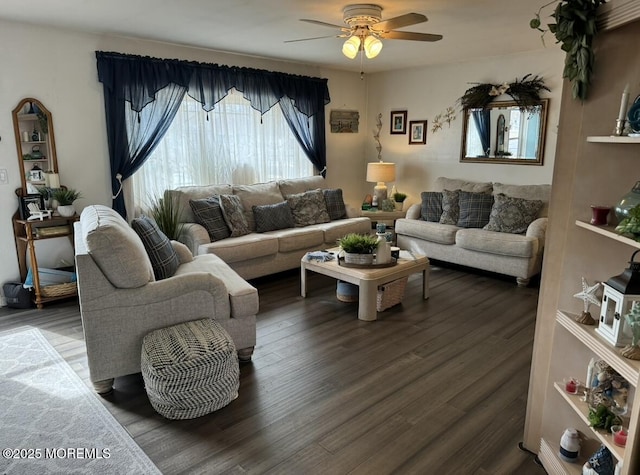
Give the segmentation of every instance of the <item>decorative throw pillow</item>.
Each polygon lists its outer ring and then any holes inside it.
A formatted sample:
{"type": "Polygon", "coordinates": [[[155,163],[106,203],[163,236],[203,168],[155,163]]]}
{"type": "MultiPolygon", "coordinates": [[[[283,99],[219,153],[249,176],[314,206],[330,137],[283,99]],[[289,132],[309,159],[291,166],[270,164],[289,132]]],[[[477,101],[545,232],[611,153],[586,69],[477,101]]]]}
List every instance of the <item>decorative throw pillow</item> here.
{"type": "Polygon", "coordinates": [[[421,216],[422,220],[432,222],[439,222],[442,214],[442,192],[421,192],[421,198],[422,202],[421,207],[421,216]]]}
{"type": "Polygon", "coordinates": [[[493,195],[485,193],[479,193],[459,191],[459,216],[457,226],[468,228],[481,228],[488,224],[490,215],[494,201],[493,195]]]}
{"type": "Polygon", "coordinates": [[[447,190],[442,190],[442,214],[440,217],[439,223],[444,224],[456,225],[459,217],[459,194],[460,190],[451,191],[447,190]]]}
{"type": "Polygon", "coordinates": [[[490,214],[489,223],[482,229],[493,231],[517,234],[525,233],[528,227],[536,218],[543,204],[542,200],[528,200],[520,198],[512,198],[501,193],[494,196],[495,201],[490,214]]]}
{"type": "Polygon", "coordinates": [[[260,233],[275,230],[295,227],[295,223],[291,211],[290,207],[287,201],[284,201],[280,203],[269,205],[255,205],[252,207],[256,228],[256,232],[260,233]]]}
{"type": "Polygon", "coordinates": [[[131,225],[142,241],[151,263],[156,280],[161,280],[173,276],[179,267],[179,259],[177,254],[168,238],[158,227],[154,221],[145,216],[133,220],[131,225]]]}
{"type": "Polygon", "coordinates": [[[248,223],[244,214],[244,209],[240,198],[236,195],[219,195],[219,200],[223,216],[226,223],[230,230],[230,237],[235,237],[245,235],[251,233],[248,223]]]}
{"type": "Polygon", "coordinates": [[[301,227],[314,224],[330,222],[330,218],[327,210],[325,200],[322,191],[318,190],[311,190],[304,193],[290,195],[286,198],[292,212],[296,227],[301,227]]]}
{"type": "Polygon", "coordinates": [[[189,204],[194,214],[197,223],[203,226],[207,231],[212,242],[224,239],[229,237],[231,233],[225,221],[220,204],[218,196],[213,196],[208,198],[195,200],[189,200],[189,204]]]}
{"type": "Polygon", "coordinates": [[[347,217],[346,208],[343,199],[343,194],[342,189],[338,188],[339,189],[326,189],[322,190],[330,220],[334,220],[343,219],[347,217]]]}

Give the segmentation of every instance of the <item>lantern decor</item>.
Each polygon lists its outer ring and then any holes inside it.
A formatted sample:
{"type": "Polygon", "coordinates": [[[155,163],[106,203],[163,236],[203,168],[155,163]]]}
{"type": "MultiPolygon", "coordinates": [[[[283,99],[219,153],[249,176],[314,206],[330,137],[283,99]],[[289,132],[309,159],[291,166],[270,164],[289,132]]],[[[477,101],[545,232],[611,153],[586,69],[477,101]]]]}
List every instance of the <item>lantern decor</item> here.
{"type": "Polygon", "coordinates": [[[584,309],[581,315],[576,318],[576,322],[588,325],[594,325],[597,320],[594,320],[589,311],[590,304],[600,306],[600,301],[596,295],[597,290],[600,288],[601,284],[598,282],[591,286],[589,286],[585,278],[582,276],[582,291],[573,295],[575,297],[583,300],[584,309]]]}
{"type": "MultiPolygon", "coordinates": [[[[598,334],[614,346],[622,347],[632,343],[632,327],[624,316],[632,313],[632,309],[635,302],[640,302],[640,262],[635,262],[634,258],[640,250],[636,250],[632,255],[629,268],[625,269],[623,273],[608,280],[603,285],[604,289],[599,322],[597,330],[598,334]]],[[[634,327],[639,323],[633,323],[634,327]]]]}

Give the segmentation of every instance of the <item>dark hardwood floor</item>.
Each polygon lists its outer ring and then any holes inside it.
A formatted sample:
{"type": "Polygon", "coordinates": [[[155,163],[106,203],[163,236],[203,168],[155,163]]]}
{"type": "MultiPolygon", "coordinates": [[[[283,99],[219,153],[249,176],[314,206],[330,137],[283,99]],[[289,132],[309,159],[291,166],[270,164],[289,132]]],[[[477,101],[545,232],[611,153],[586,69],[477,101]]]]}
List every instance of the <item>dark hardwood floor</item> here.
{"type": "MultiPolygon", "coordinates": [[[[168,421],[154,412],[146,396],[140,374],[116,379],[114,393],[101,400],[163,473],[228,474],[431,474],[435,475],[544,474],[531,455],[518,449],[523,430],[538,288],[518,288],[512,279],[432,265],[430,300],[422,301],[420,275],[411,276],[403,303],[382,313],[374,323],[357,320],[355,304],[340,303],[335,297],[336,281],[311,273],[308,298],[299,297],[299,272],[291,272],[252,281],[259,290],[258,341],[252,363],[241,366],[240,398],[213,414],[189,421],[168,421]]],[[[90,386],[78,305],[72,301],[47,306],[43,311],[0,309],[0,331],[23,326],[37,327],[78,374],[90,386]]]]}

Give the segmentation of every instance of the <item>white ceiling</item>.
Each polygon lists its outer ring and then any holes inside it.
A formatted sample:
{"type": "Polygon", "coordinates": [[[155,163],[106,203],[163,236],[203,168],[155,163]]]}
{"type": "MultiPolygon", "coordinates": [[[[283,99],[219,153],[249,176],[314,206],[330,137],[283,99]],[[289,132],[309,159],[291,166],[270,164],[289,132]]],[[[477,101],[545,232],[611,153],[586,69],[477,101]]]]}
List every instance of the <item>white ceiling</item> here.
{"type": "MultiPolygon", "coordinates": [[[[284,44],[286,40],[332,35],[333,29],[298,21],[305,18],[343,25],[342,10],[349,0],[115,0],[1,0],[0,5],[0,19],[49,25],[95,33],[134,37],[257,56],[314,64],[343,70],[360,71],[360,59],[350,60],[341,54],[342,39],[330,38],[284,44]]],[[[539,33],[529,28],[529,21],[545,0],[383,0],[374,2],[383,8],[383,20],[411,12],[423,13],[430,21],[402,29],[415,32],[442,34],[444,39],[434,43],[398,40],[385,40],[383,50],[377,58],[364,61],[364,71],[375,72],[441,63],[456,62],[490,56],[497,56],[543,48],[539,33]]],[[[548,34],[547,47],[557,47],[548,34]]],[[[548,9],[542,12],[547,16],[552,12],[548,9]]]]}

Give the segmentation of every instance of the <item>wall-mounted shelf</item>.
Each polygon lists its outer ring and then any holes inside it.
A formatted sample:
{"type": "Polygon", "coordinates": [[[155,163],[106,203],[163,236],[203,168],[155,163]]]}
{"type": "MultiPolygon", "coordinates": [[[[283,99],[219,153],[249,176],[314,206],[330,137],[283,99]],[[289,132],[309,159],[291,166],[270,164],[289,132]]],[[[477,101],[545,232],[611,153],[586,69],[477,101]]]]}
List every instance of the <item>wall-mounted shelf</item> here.
{"type": "MultiPolygon", "coordinates": [[[[589,408],[587,403],[582,400],[583,395],[569,395],[558,383],[554,383],[554,387],[562,396],[565,400],[587,425],[589,425],[589,408]]],[[[625,449],[614,444],[612,434],[601,430],[594,429],[590,427],[592,434],[603,444],[607,447],[618,460],[623,460],[625,451],[625,449]]]]}
{"type": "Polygon", "coordinates": [[[557,310],[556,321],[582,342],[586,346],[599,357],[604,360],[619,373],[631,384],[635,386],[639,380],[640,374],[640,361],[625,358],[620,355],[620,348],[615,347],[604,340],[595,332],[596,326],[591,326],[580,324],[575,321],[576,315],[565,311],[557,310]]]}
{"type": "Polygon", "coordinates": [[[640,242],[634,240],[619,234],[615,232],[613,226],[596,226],[584,221],[577,220],[575,223],[577,226],[588,230],[614,240],[636,248],[640,249],[640,242]]]}
{"type": "Polygon", "coordinates": [[[548,473],[563,475],[582,475],[582,467],[586,461],[586,457],[582,456],[579,459],[577,463],[569,463],[561,460],[558,454],[559,440],[548,440],[543,437],[540,441],[540,450],[538,455],[548,473]]]}
{"type": "Polygon", "coordinates": [[[587,142],[598,143],[608,143],[631,144],[640,144],[640,137],[618,136],[587,136],[587,142]]]}

